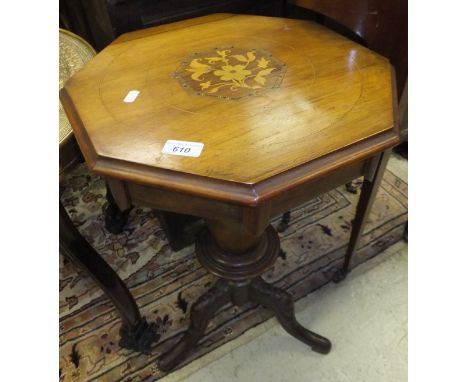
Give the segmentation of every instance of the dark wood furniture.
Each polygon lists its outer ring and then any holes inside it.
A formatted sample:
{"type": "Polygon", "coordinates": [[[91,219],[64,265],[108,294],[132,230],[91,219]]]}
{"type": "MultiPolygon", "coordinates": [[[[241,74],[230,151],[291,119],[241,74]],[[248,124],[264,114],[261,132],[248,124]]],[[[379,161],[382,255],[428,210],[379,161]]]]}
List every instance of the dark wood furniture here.
{"type": "Polygon", "coordinates": [[[219,12],[241,13],[276,16],[280,16],[283,9],[283,0],[180,0],[176,1],[170,0],[59,0],[60,27],[73,31],[88,41],[99,51],[112,42],[115,38],[124,33],[140,29],[174,22],[219,12]]]}
{"type": "Polygon", "coordinates": [[[408,0],[286,0],[285,12],[289,17],[306,18],[316,18],[316,14],[323,16],[319,21],[324,25],[352,38],[356,41],[374,51],[388,58],[395,69],[398,94],[399,99],[404,91],[408,70],[408,0]],[[307,12],[307,10],[315,12],[315,15],[307,12]]]}
{"type": "Polygon", "coordinates": [[[287,17],[313,20],[351,38],[390,59],[396,70],[397,85],[399,97],[402,95],[407,77],[408,33],[408,7],[407,0],[265,0],[258,1],[248,0],[185,0],[176,2],[168,0],[59,0],[60,26],[76,33],[91,43],[98,51],[102,49],[123,33],[218,12],[225,12],[287,17]]]}
{"type": "Polygon", "coordinates": [[[207,228],[197,239],[196,253],[201,264],[210,272],[219,277],[219,281],[191,307],[191,324],[179,342],[157,361],[162,371],[176,367],[202,336],[211,317],[226,303],[240,304],[253,301],[273,310],[283,327],[292,335],[318,352],[327,353],[332,346],[328,340],[302,327],[295,319],[293,300],[288,293],[263,281],[261,275],[274,263],[279,251],[279,237],[270,224],[271,219],[315,196],[362,175],[365,180],[343,267],[336,271],[336,280],[345,277],[388,158],[388,150],[399,142],[395,77],[391,66],[387,59],[313,22],[276,18],[218,14],[122,35],[93,59],[83,70],[68,81],[60,93],[60,97],[74,130],[78,143],[90,169],[107,178],[110,191],[118,208],[123,212],[132,205],[145,205],[159,210],[198,216],[205,220],[207,228]],[[195,142],[205,144],[198,156],[183,156],[196,148],[195,142]],[[190,142],[170,145],[171,140],[190,142]]]}
{"type": "Polygon", "coordinates": [[[108,11],[108,2],[105,0],[59,0],[59,27],[68,30],[78,35],[92,45],[98,52],[116,38],[115,34],[108,11]]]}
{"type": "Polygon", "coordinates": [[[283,0],[180,0],[176,1],[168,0],[141,0],[137,1],[133,0],[107,0],[109,13],[116,36],[134,30],[165,24],[220,12],[255,14],[280,16],[282,10],[283,0]]]}
{"type": "Polygon", "coordinates": [[[157,342],[160,336],[156,331],[156,326],[147,322],[145,318],[141,315],[137,306],[131,294],[124,283],[118,275],[81,235],[70,219],[63,205],[59,202],[59,228],[60,232],[59,237],[60,253],[69,259],[95,281],[112,302],[120,314],[122,319],[122,325],[119,333],[121,337],[119,343],[121,347],[149,354],[152,342],[157,342]]]}
{"type": "MultiPolygon", "coordinates": [[[[408,7],[407,0],[398,0],[394,1],[384,0],[284,0],[284,15],[289,17],[313,20],[377,52],[388,58],[396,70],[396,77],[398,98],[403,98],[407,76],[407,64],[408,48],[407,39],[408,7]]],[[[285,231],[289,225],[291,212],[287,211],[283,216],[277,228],[281,232],[285,231]]],[[[357,193],[362,184],[358,179],[346,184],[347,190],[352,193],[357,193]]]]}
{"type": "MultiPolygon", "coordinates": [[[[150,351],[151,343],[157,341],[159,337],[155,330],[155,326],[147,323],[146,319],[142,317],[134,300],[124,283],[117,274],[81,235],[74,225],[61,202],[59,202],[59,243],[60,253],[69,259],[95,281],[113,303],[122,317],[122,325],[120,331],[121,338],[119,343],[122,347],[147,353],[150,351]]],[[[63,86],[66,80],[76,73],[96,54],[93,48],[84,40],[78,36],[66,30],[60,30],[60,56],[59,89],[63,86]]],[[[61,180],[67,171],[83,159],[74,138],[70,124],[60,104],[60,125],[59,144],[60,178],[61,180]]]]}

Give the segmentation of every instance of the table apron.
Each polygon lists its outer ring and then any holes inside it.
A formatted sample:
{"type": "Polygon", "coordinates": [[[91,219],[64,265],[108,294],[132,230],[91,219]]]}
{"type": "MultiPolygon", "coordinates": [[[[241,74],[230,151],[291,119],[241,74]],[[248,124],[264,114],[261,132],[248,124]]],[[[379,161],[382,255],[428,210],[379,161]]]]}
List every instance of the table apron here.
{"type": "Polygon", "coordinates": [[[243,225],[251,223],[249,229],[253,229],[252,221],[255,221],[255,226],[260,230],[268,225],[269,220],[290,209],[298,206],[315,197],[361,176],[372,177],[373,163],[381,156],[378,154],[372,157],[341,168],[320,178],[307,181],[293,188],[287,192],[282,193],[267,200],[254,207],[210,199],[181,192],[129,182],[114,180],[108,183],[110,188],[116,199],[123,206],[133,205],[138,206],[143,206],[160,210],[195,216],[210,220],[226,221],[243,225]]]}

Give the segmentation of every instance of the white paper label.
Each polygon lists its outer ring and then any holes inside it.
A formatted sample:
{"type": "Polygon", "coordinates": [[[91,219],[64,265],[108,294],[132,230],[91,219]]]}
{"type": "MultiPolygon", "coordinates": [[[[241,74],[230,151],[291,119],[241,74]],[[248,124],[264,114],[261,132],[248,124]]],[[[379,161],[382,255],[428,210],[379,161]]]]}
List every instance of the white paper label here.
{"type": "Polygon", "coordinates": [[[172,140],[167,140],[162,150],[162,153],[166,154],[183,156],[196,157],[200,156],[204,146],[204,144],[199,142],[195,142],[172,140]]]}
{"type": "Polygon", "coordinates": [[[123,101],[126,103],[131,103],[135,101],[138,96],[140,92],[137,90],[130,90],[126,96],[123,101]]]}

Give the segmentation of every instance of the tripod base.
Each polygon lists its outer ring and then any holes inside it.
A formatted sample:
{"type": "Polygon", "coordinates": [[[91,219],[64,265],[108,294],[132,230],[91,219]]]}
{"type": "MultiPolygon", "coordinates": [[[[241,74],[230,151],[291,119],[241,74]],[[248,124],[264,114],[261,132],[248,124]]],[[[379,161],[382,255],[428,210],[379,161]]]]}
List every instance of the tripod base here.
{"type": "MultiPolygon", "coordinates": [[[[190,314],[191,321],[188,329],[178,343],[166,353],[159,358],[158,365],[162,371],[170,371],[182,362],[202,337],[211,318],[224,306],[230,302],[239,306],[251,301],[273,311],[283,328],[290,334],[310,347],[314,351],[325,354],[331,350],[330,340],[310,331],[298,323],[295,316],[293,299],[291,295],[283,290],[267,283],[260,276],[252,276],[252,278],[242,278],[250,274],[259,274],[261,267],[264,270],[272,264],[279,251],[279,240],[275,231],[269,226],[256,249],[249,252],[245,257],[243,266],[237,262],[238,272],[234,272],[230,268],[235,264],[226,264],[226,261],[214,261],[222,254],[208,235],[201,237],[202,243],[197,243],[197,255],[202,263],[208,270],[223,276],[192,306],[190,314]],[[208,261],[206,256],[213,255],[214,259],[210,257],[208,261]],[[253,271],[248,273],[247,268],[253,271]],[[231,271],[233,276],[229,277],[231,271]]],[[[228,256],[224,253],[222,259],[227,260],[228,256]]]]}

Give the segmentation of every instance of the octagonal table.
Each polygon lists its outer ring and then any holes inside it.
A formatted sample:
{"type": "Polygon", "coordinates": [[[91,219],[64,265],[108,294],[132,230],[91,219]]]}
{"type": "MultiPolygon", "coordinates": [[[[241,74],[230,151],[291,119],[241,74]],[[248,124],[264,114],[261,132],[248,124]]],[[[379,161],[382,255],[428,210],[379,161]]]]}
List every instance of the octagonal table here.
{"type": "Polygon", "coordinates": [[[328,340],[302,327],[295,319],[292,298],[288,293],[263,281],[260,275],[274,263],[280,248],[278,235],[269,223],[272,218],[324,192],[362,175],[364,182],[343,267],[334,279],[341,280],[346,274],[388,157],[388,149],[399,142],[393,70],[388,60],[365,48],[312,22],[277,18],[220,14],[199,18],[122,35],[100,53],[64,86],[60,97],[90,170],[106,177],[112,197],[121,212],[134,204],[203,218],[208,228],[197,240],[196,253],[201,264],[220,279],[191,309],[191,324],[181,340],[159,359],[159,367],[166,371],[178,365],[201,337],[211,317],[226,303],[241,304],[254,301],[272,310],[288,332],[318,352],[327,353],[332,346],[328,340]]]}

